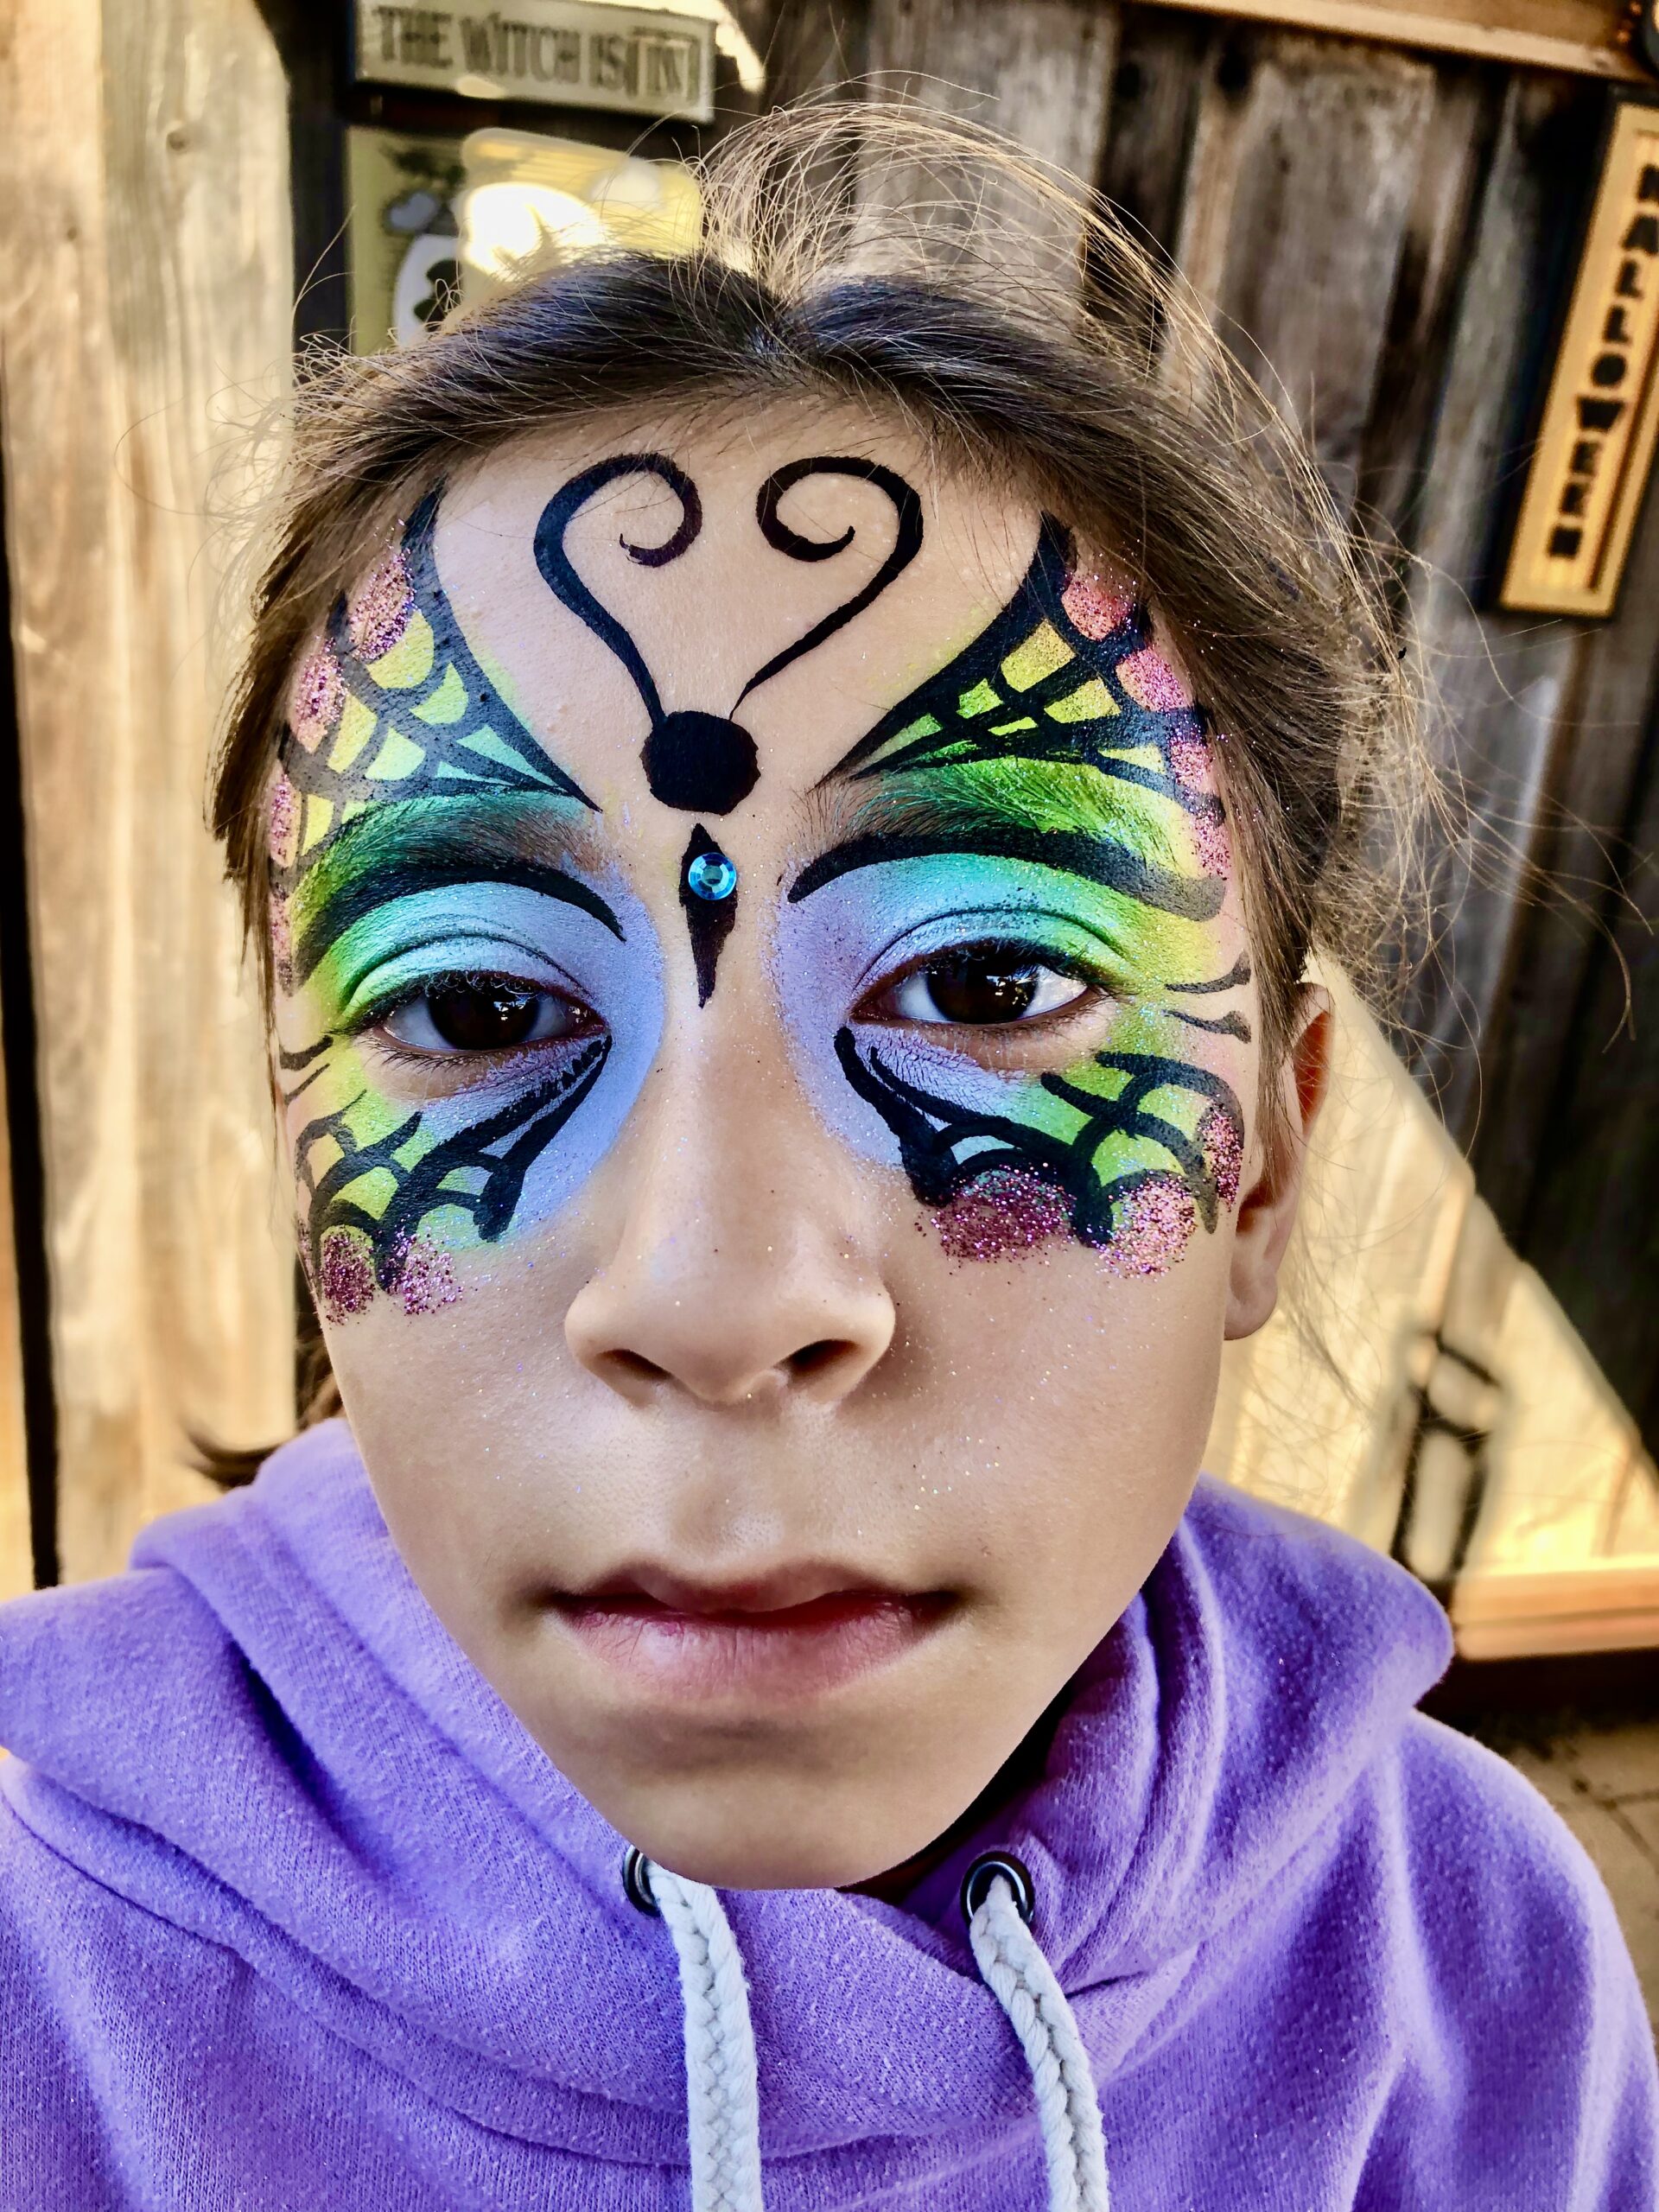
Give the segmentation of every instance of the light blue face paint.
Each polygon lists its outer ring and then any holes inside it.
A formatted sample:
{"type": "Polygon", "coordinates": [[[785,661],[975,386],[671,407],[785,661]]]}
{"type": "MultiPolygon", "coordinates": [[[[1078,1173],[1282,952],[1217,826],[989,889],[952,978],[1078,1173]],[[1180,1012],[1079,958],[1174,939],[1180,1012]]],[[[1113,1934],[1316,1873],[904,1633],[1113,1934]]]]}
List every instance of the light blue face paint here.
{"type": "MultiPolygon", "coordinates": [[[[1150,616],[1133,593],[1078,577],[1066,532],[1046,518],[1026,582],[981,636],[886,714],[823,781],[854,802],[846,835],[803,867],[789,890],[779,933],[779,979],[796,1021],[804,1077],[829,1121],[868,1156],[900,1164],[954,1255],[988,1258],[1069,1232],[1120,1273],[1160,1274],[1236,1196],[1243,1159],[1243,1110],[1222,1068],[1250,1035],[1247,1017],[1224,998],[1250,980],[1224,913],[1231,857],[1205,718],[1152,640],[1150,616]],[[1040,1049],[989,1065],[949,1021],[899,1023],[876,986],[905,973],[949,974],[1081,978],[1096,987],[1096,1021],[1079,1053],[1075,1028],[1030,1033],[1073,1038],[1073,1058],[1044,1065],[1040,1049]],[[1182,1001],[1205,993],[1200,1017],[1182,1001]]],[[[1007,991],[984,1024],[1013,1036],[1007,991]]]]}
{"type": "MultiPolygon", "coordinates": [[[[378,1290],[396,1290],[411,1312],[448,1303],[455,1294],[454,1255],[542,1225],[569,1201],[617,1136],[657,1052],[664,1017],[661,948],[645,907],[616,869],[589,874],[557,858],[557,819],[516,798],[383,809],[340,841],[300,918],[305,977],[296,993],[323,1037],[323,1049],[289,1094],[303,1117],[294,1139],[310,1266],[325,1310],[336,1320],[364,1309],[378,1290]],[[487,979],[489,988],[581,1009],[577,1033],[488,1055],[454,1053],[457,1089],[411,1106],[407,1071],[383,1026],[388,1017],[458,979],[487,979]]],[[[426,1075],[442,1074],[446,1055],[426,1055],[426,1075]]]]}

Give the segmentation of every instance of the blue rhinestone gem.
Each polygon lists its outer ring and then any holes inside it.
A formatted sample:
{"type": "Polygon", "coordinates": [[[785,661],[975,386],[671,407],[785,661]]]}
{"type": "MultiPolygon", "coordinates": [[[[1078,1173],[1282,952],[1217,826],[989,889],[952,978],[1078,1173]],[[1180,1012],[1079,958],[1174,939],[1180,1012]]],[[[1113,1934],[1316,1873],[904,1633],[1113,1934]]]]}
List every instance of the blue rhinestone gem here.
{"type": "Polygon", "coordinates": [[[706,851],[696,856],[687,866],[685,879],[689,889],[698,897],[712,902],[722,901],[731,897],[737,885],[738,873],[736,867],[724,854],[717,851],[706,851]]]}

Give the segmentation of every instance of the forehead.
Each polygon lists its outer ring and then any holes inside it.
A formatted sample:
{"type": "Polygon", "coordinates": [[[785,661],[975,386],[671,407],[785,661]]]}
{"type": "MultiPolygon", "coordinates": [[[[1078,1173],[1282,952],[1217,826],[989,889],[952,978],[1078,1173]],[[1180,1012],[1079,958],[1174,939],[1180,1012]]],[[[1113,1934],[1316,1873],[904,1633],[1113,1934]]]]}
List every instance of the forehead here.
{"type": "Polygon", "coordinates": [[[878,582],[906,526],[896,499],[908,494],[918,540],[913,553],[856,613],[741,700],[741,715],[773,793],[807,787],[842,757],[880,712],[972,639],[1015,590],[1030,561],[1040,520],[1035,505],[961,468],[946,469],[906,428],[851,410],[793,404],[705,425],[669,417],[540,435],[499,453],[450,485],[440,512],[435,549],[439,577],[467,640],[533,734],[596,798],[623,798],[651,714],[622,654],[551,589],[537,544],[550,504],[567,484],[615,455],[658,455],[690,486],[697,524],[684,547],[660,563],[649,558],[684,536],[686,495],[658,474],[620,474],[579,504],[563,531],[563,551],[579,583],[630,641],[664,710],[731,715],[755,676],[878,582]],[[771,530],[762,525],[767,486],[774,487],[771,530]]]}

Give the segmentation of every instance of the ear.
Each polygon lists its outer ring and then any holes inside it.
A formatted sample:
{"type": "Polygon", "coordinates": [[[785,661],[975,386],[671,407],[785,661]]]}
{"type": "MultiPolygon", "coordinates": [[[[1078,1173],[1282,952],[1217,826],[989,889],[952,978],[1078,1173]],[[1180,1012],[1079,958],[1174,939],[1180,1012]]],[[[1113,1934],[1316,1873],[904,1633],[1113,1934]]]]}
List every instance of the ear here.
{"type": "Polygon", "coordinates": [[[1302,986],[1294,1037],[1278,1075],[1276,1140],[1267,1145],[1255,1179],[1239,1201],[1231,1259],[1224,1335],[1230,1340],[1247,1337],[1263,1326],[1275,1308],[1281,1262],[1295,1223],[1302,1189],[1309,1136],[1325,1094],[1331,1065],[1334,1027],[1330,995],[1322,986],[1302,986]]]}

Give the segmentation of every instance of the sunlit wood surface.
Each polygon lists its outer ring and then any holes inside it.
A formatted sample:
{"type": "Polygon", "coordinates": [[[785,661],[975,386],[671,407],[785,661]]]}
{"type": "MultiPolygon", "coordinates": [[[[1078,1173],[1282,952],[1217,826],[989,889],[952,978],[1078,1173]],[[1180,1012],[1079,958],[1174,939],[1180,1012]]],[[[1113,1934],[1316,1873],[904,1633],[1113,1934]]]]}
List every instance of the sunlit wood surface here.
{"type": "Polygon", "coordinates": [[[273,1189],[256,1023],[240,981],[236,925],[202,822],[203,775],[235,621],[221,598],[226,555],[208,513],[231,422],[276,395],[285,379],[290,289],[284,80],[254,0],[12,1],[0,66],[0,178],[17,219],[0,234],[5,468],[38,1025],[60,1462],[60,1539],[67,1580],[115,1570],[143,1521],[204,1491],[188,1463],[192,1426],[239,1441],[282,1434],[292,1421],[290,1268],[272,1227],[273,1189]]]}
{"type": "Polygon", "coordinates": [[[1313,1513],[1406,1561],[1446,1599],[1464,1656],[1478,1658],[1659,1645],[1659,1476],[1636,1427],[1539,1276],[1514,1255],[1441,1125],[1364,1011],[1338,982],[1338,1065],[1312,1148],[1302,1214],[1280,1311],[1257,1336],[1227,1346],[1205,1465],[1255,1493],[1313,1513]]]}

